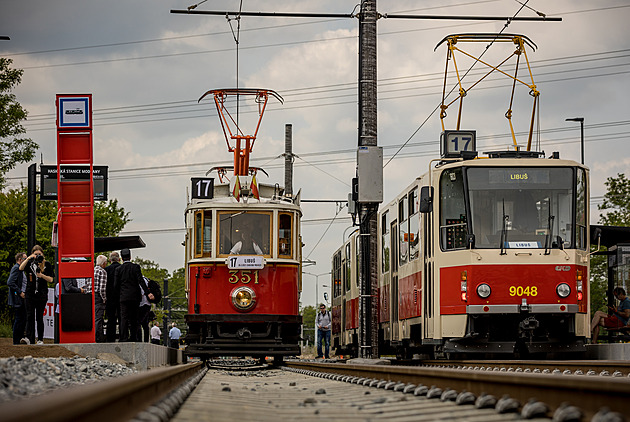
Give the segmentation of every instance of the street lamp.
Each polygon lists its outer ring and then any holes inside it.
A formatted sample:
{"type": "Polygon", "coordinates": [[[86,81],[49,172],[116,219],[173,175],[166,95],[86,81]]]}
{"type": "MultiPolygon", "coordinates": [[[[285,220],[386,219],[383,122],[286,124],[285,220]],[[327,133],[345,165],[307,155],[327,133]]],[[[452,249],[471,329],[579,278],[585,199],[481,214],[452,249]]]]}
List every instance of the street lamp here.
{"type": "Polygon", "coordinates": [[[567,118],[566,121],[569,121],[580,122],[581,130],[581,164],[584,164],[584,118],[582,117],[578,117],[574,118],[567,118]]]}
{"type": "MultiPolygon", "coordinates": [[[[328,275],[332,274],[329,272],[318,274],[314,274],[309,272],[303,271],[303,274],[307,274],[315,277],[316,279],[316,296],[315,301],[316,299],[315,306],[316,311],[319,304],[318,302],[319,298],[318,291],[319,284],[318,280],[320,276],[328,275]]],[[[327,285],[326,285],[322,285],[322,287],[331,287],[327,285]]]]}

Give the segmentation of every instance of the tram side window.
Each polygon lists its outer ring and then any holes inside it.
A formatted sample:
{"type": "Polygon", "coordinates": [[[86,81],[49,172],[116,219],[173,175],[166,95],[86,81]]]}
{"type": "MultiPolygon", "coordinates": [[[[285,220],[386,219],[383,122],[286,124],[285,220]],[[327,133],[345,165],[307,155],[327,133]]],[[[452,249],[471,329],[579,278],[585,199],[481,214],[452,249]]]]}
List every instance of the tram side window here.
{"type": "Polygon", "coordinates": [[[359,287],[359,281],[360,267],[359,269],[360,261],[360,236],[356,236],[355,239],[355,286],[359,287]]]}
{"type": "Polygon", "coordinates": [[[292,244],[292,214],[279,214],[279,249],[278,253],[280,257],[287,258],[291,258],[292,254],[291,246],[292,244]]]}
{"type": "Polygon", "coordinates": [[[461,168],[455,168],[457,169],[445,170],[440,177],[440,242],[442,250],[460,249],[466,247],[467,226],[463,177],[461,168]]]}
{"type": "Polygon", "coordinates": [[[345,289],[346,292],[350,290],[351,286],[351,244],[347,243],[345,247],[344,273],[345,289]]]}
{"type": "Polygon", "coordinates": [[[203,215],[201,211],[197,211],[195,214],[195,245],[194,256],[199,258],[202,254],[203,232],[203,215]]]}
{"type": "Polygon", "coordinates": [[[576,205],[576,247],[580,249],[587,249],[586,230],[587,230],[586,217],[587,206],[586,199],[587,192],[585,171],[582,169],[578,169],[577,172],[576,205]]]}
{"type": "Polygon", "coordinates": [[[341,289],[342,291],[341,282],[341,274],[342,270],[341,265],[341,251],[339,250],[333,257],[333,270],[332,274],[333,280],[333,297],[337,297],[341,296],[341,289]]]}
{"type": "Polygon", "coordinates": [[[383,213],[381,221],[381,229],[382,251],[382,263],[381,270],[382,274],[388,273],[390,269],[390,240],[389,211],[383,213]]]}
{"type": "Polygon", "coordinates": [[[409,259],[414,260],[418,258],[420,246],[419,229],[418,198],[418,191],[416,187],[408,194],[409,216],[409,259]]]}
{"type": "Polygon", "coordinates": [[[409,255],[408,240],[408,233],[407,210],[408,212],[407,203],[407,197],[405,197],[399,201],[398,208],[399,232],[399,265],[401,266],[405,264],[408,260],[409,255]]]}
{"type": "Polygon", "coordinates": [[[246,255],[261,255],[270,256],[271,246],[271,213],[245,212],[241,211],[232,210],[218,212],[219,238],[217,241],[219,246],[219,254],[224,256],[237,254],[246,255]]]}
{"type": "Polygon", "coordinates": [[[206,257],[211,256],[212,250],[212,211],[195,211],[195,246],[194,257],[206,257]]]}

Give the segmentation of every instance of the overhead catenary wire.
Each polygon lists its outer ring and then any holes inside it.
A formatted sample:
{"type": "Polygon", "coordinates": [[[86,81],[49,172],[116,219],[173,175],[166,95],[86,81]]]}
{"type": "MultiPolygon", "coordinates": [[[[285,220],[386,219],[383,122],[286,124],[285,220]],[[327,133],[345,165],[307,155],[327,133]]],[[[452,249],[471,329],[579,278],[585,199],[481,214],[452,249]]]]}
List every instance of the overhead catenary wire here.
{"type": "MultiPolygon", "coordinates": [[[[608,77],[622,75],[630,73],[630,71],[611,72],[571,77],[565,76],[571,72],[576,72],[587,71],[595,69],[607,69],[615,67],[630,65],[630,63],[616,64],[618,65],[600,66],[584,69],[580,69],[569,71],[560,71],[544,73],[538,75],[562,74],[562,78],[552,79],[539,79],[539,84],[545,84],[557,82],[566,82],[580,79],[584,79],[598,77],[608,77]]],[[[29,120],[24,124],[29,131],[54,130],[54,114],[38,115],[29,120]],[[42,128],[33,128],[37,125],[48,125],[48,127],[42,128]]],[[[95,126],[103,127],[112,125],[175,121],[177,120],[216,117],[215,113],[207,114],[178,117],[173,117],[157,119],[147,119],[123,122],[105,123],[95,123],[95,126]]],[[[331,103],[327,103],[300,105],[286,107],[282,107],[282,111],[297,109],[317,107],[335,106],[339,106],[356,103],[354,101],[336,101],[331,103]]],[[[176,111],[166,112],[162,113],[156,113],[132,116],[112,117],[102,117],[98,121],[110,120],[117,118],[121,118],[141,117],[153,115],[167,115],[182,114],[187,111],[176,111]]],[[[411,93],[407,95],[398,95],[394,97],[381,97],[381,101],[387,101],[422,96],[435,95],[438,93],[411,93]]],[[[402,88],[394,90],[379,91],[379,95],[401,91],[409,92],[410,88],[402,88]]],[[[477,88],[477,90],[497,89],[508,85],[501,86],[489,86],[477,88]]],[[[313,99],[296,100],[292,102],[289,98],[286,103],[295,104],[298,102],[313,101],[313,99]]],[[[268,108],[269,112],[279,111],[272,106],[268,108]]],[[[357,94],[350,94],[344,96],[354,98],[357,94]]],[[[420,89],[426,89],[431,87],[417,88],[420,89]]],[[[327,95],[326,100],[332,97],[327,95]]],[[[343,98],[343,96],[338,96],[335,98],[343,98]]],[[[197,114],[200,110],[194,110],[197,114]]]]}

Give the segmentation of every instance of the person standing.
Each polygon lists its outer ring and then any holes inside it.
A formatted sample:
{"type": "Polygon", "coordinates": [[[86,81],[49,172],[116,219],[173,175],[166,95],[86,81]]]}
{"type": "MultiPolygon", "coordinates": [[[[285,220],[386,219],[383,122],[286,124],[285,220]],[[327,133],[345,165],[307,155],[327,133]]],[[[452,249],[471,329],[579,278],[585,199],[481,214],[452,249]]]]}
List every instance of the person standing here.
{"type": "MultiPolygon", "coordinates": [[[[150,318],[151,304],[145,295],[142,295],[140,304],[138,317],[139,321],[139,327],[137,337],[138,341],[149,342],[150,332],[149,328],[150,318]]],[[[148,279],[143,276],[144,283],[148,286],[148,279]]]]}
{"type": "Polygon", "coordinates": [[[159,345],[160,343],[161,334],[162,334],[157,321],[155,321],[153,327],[151,327],[150,333],[151,339],[151,343],[154,344],[159,345]]]}
{"type": "Polygon", "coordinates": [[[24,337],[27,317],[26,314],[26,309],[24,301],[25,295],[25,288],[26,286],[24,273],[19,269],[20,265],[26,258],[26,253],[20,252],[15,255],[16,264],[11,268],[9,277],[7,283],[9,288],[8,305],[12,307],[14,311],[13,332],[13,344],[17,346],[24,337]]]}
{"type": "Polygon", "coordinates": [[[121,313],[120,334],[120,342],[134,342],[138,340],[137,336],[139,328],[139,321],[138,316],[141,297],[143,294],[147,296],[149,300],[153,300],[154,296],[149,290],[145,282],[139,265],[131,262],[131,251],[126,248],[121,250],[121,256],[123,263],[116,271],[115,277],[120,287],[120,309],[121,313]]]}
{"type": "Polygon", "coordinates": [[[110,253],[110,260],[111,264],[104,268],[107,274],[106,301],[106,316],[107,320],[106,333],[106,342],[115,342],[117,337],[117,329],[120,318],[120,287],[117,282],[116,275],[116,269],[121,266],[119,253],[115,251],[110,253]]]}
{"type": "Polygon", "coordinates": [[[37,344],[43,344],[44,326],[43,316],[48,298],[48,283],[53,283],[54,274],[51,263],[45,260],[42,247],[36,244],[32,250],[32,254],[25,260],[20,265],[19,269],[25,273],[27,280],[25,292],[25,303],[27,316],[26,333],[26,337],[33,345],[35,342],[35,323],[37,320],[37,344]]]}
{"type": "Polygon", "coordinates": [[[179,349],[179,343],[181,335],[181,331],[177,327],[175,321],[174,323],[173,321],[171,330],[169,331],[170,347],[177,349],[179,349]]]}
{"type": "Polygon", "coordinates": [[[98,343],[105,342],[104,327],[104,317],[107,299],[106,296],[107,278],[107,274],[104,268],[107,263],[107,258],[103,255],[98,255],[96,261],[96,265],[94,268],[94,283],[95,329],[95,341],[98,343]]]}
{"type": "Polygon", "coordinates": [[[317,358],[322,358],[324,355],[326,359],[330,359],[329,352],[330,348],[331,330],[331,319],[330,312],[326,310],[326,306],[322,303],[320,306],[320,313],[318,313],[316,318],[317,334],[317,358]],[[322,355],[322,339],[325,344],[325,353],[326,354],[322,355]]]}

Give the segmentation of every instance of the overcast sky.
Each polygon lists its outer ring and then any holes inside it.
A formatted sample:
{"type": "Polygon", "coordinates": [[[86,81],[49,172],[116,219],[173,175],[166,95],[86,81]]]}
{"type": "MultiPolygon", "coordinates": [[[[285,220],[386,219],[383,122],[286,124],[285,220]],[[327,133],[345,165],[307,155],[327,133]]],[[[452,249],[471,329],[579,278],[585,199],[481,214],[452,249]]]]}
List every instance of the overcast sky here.
{"type": "MultiPolygon", "coordinates": [[[[0,35],[10,36],[11,41],[0,41],[0,56],[14,59],[13,67],[24,69],[23,81],[14,94],[28,112],[27,135],[39,144],[44,164],[56,164],[55,94],[93,93],[95,165],[109,165],[109,195],[132,214],[124,234],[140,234],[148,246],[133,253],[172,271],[184,265],[184,211],[190,178],[203,176],[210,167],[231,162],[217,115],[210,101],[196,102],[206,90],[239,86],[272,89],[284,97],[284,104],[270,103],[256,141],[252,165],[263,167],[271,175],[260,182],[283,183],[284,125],[292,123],[295,160],[294,191],[301,190],[305,199],[345,199],[354,173],[357,142],[357,19],[241,18],[237,75],[235,34],[237,21],[228,22],[224,16],[172,15],[170,9],[185,9],[196,0],[55,0],[0,0],[0,35]]],[[[580,161],[580,124],[564,121],[571,117],[585,117],[586,164],[591,170],[591,223],[600,218],[596,207],[605,191],[605,179],[618,173],[630,174],[630,29],[630,2],[626,0],[530,0],[524,9],[516,0],[427,0],[423,1],[379,0],[376,7],[381,14],[514,16],[536,16],[536,12],[564,19],[560,22],[513,22],[504,30],[505,22],[380,19],[378,23],[378,138],[387,163],[403,144],[408,143],[384,168],[384,202],[388,202],[417,176],[427,172],[429,160],[438,156],[441,125],[434,108],[440,103],[446,50],[444,44],[434,52],[434,47],[449,33],[500,32],[526,34],[539,48],[528,53],[540,98],[540,148],[548,154],[559,150],[561,157],[580,161]]],[[[477,130],[479,151],[504,149],[512,143],[504,114],[508,107],[511,81],[493,76],[467,94],[461,128],[477,130]]],[[[319,276],[320,296],[329,282],[330,258],[350,224],[346,212],[330,204],[303,204],[304,256],[317,263],[304,269],[319,276]]],[[[357,1],[334,0],[308,1],[242,0],[244,11],[351,13],[357,1]]],[[[528,128],[532,101],[527,88],[519,86],[512,119],[518,133],[528,128]]],[[[239,0],[208,0],[196,10],[238,10],[239,0]]],[[[305,274],[302,304],[315,303],[315,276],[305,274]]],[[[491,60],[509,56],[512,46],[495,42],[483,59],[491,60]]],[[[11,188],[26,182],[26,164],[8,174],[11,188]]],[[[457,104],[450,107],[447,128],[454,128],[457,104]]],[[[463,59],[457,64],[465,71],[471,64],[463,59]]],[[[469,50],[480,52],[487,44],[478,44],[469,50]]],[[[247,123],[248,108],[243,106],[243,123],[247,123]]],[[[471,79],[481,68],[475,66],[471,79]]]]}

